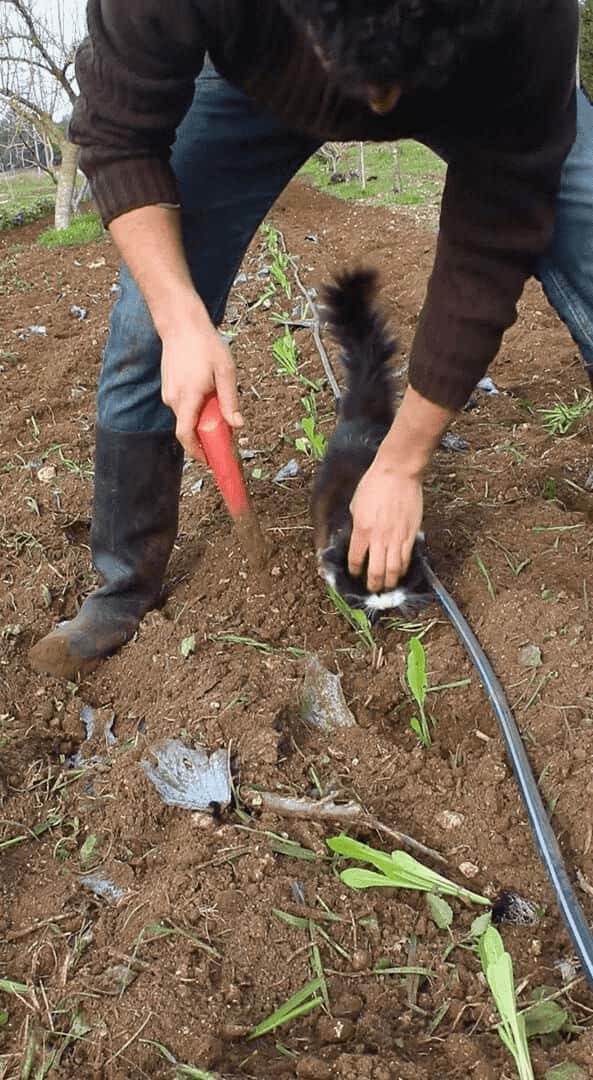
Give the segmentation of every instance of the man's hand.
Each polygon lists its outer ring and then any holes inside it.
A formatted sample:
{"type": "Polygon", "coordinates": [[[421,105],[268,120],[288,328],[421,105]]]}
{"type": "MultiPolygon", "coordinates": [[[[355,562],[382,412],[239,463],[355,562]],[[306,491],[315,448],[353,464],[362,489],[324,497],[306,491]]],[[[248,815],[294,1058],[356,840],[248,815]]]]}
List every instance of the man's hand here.
{"type": "Polygon", "coordinates": [[[349,573],[359,577],[368,553],[367,587],[372,593],[395,587],[408,568],[415,538],[421,526],[423,511],[422,479],[433,452],[453,415],[452,411],[430,402],[409,386],[391,428],[379,449],[373,463],[358,485],[350,507],[353,519],[353,528],[348,558],[349,573]]]}
{"type": "Polygon", "coordinates": [[[394,588],[407,571],[415,538],[421,526],[423,513],[423,497],[421,477],[410,474],[378,455],[358,486],[350,507],[353,519],[353,527],[348,560],[349,572],[356,577],[360,575],[368,552],[367,589],[374,593],[394,588]]]}
{"type": "Polygon", "coordinates": [[[196,433],[196,426],[206,396],[215,391],[218,398],[222,414],[231,427],[240,428],[243,423],[238,400],[235,366],[228,348],[213,326],[205,326],[201,320],[197,326],[189,319],[187,324],[176,327],[163,336],[162,371],[162,398],[164,403],[171,407],[176,416],[176,436],[188,455],[203,461],[204,455],[196,433]]]}

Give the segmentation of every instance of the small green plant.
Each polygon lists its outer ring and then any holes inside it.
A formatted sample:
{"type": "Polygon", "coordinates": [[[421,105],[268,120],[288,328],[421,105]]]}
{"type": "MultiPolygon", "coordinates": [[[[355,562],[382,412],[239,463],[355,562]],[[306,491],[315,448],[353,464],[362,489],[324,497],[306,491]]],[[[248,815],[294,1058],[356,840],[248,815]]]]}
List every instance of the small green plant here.
{"type": "Polygon", "coordinates": [[[514,1058],[520,1080],[535,1080],[528,1047],[525,1017],[518,1012],[516,1000],[512,960],[498,931],[490,924],[478,943],[478,951],[483,971],[497,1008],[501,1021],[497,1029],[501,1040],[514,1058]]]}
{"type": "Polygon", "coordinates": [[[267,1018],[254,1028],[248,1037],[249,1040],[255,1039],[275,1030],[279,1027],[309,1013],[319,1006],[323,1005],[323,997],[319,992],[322,988],[322,979],[318,976],[312,980],[267,1018]]]}
{"type": "Polygon", "coordinates": [[[356,868],[349,868],[340,873],[341,880],[351,888],[360,889],[375,887],[399,888],[430,893],[438,895],[448,895],[489,907],[491,903],[487,898],[458,885],[436,872],[426,867],[404,851],[399,850],[388,853],[380,851],[344,835],[327,839],[328,846],[334,853],[361,861],[371,863],[379,872],[356,868]]]}
{"type": "Polygon", "coordinates": [[[86,244],[100,240],[104,234],[103,226],[98,213],[87,213],[73,219],[67,229],[48,229],[41,233],[37,241],[42,246],[50,248],[80,245],[86,244]]]}
{"type": "Polygon", "coordinates": [[[278,365],[277,372],[278,375],[293,377],[298,379],[298,353],[296,343],[290,329],[286,326],[284,335],[276,340],[273,345],[272,351],[278,365]]]}
{"type": "Polygon", "coordinates": [[[283,246],[282,239],[282,235],[279,230],[268,224],[262,225],[262,231],[265,238],[268,251],[272,259],[270,267],[270,272],[273,279],[283,290],[288,299],[291,297],[291,286],[287,275],[287,271],[290,265],[290,259],[283,246]]]}
{"type": "Polygon", "coordinates": [[[301,425],[304,435],[295,441],[295,446],[297,450],[316,460],[321,460],[325,455],[327,448],[327,442],[324,435],[317,428],[317,411],[315,394],[312,390],[308,395],[300,399],[306,413],[301,420],[301,425]]]}
{"type": "Polygon", "coordinates": [[[408,687],[418,707],[419,715],[411,718],[409,725],[423,747],[427,749],[431,746],[432,740],[429,719],[426,714],[425,707],[426,696],[428,689],[428,684],[426,670],[426,652],[419,637],[413,636],[409,642],[406,672],[406,679],[408,687]]]}
{"type": "Polygon", "coordinates": [[[495,600],[495,591],[488,571],[483,561],[477,553],[475,559],[477,566],[485,580],[488,593],[491,599],[495,600]]]}
{"type": "Polygon", "coordinates": [[[569,433],[575,424],[585,419],[593,410],[593,394],[587,392],[581,400],[576,393],[574,403],[570,404],[558,401],[552,408],[542,411],[544,427],[549,434],[558,435],[564,435],[569,433]]]}
{"type": "Polygon", "coordinates": [[[328,594],[338,613],[342,615],[367,647],[372,650],[375,646],[375,643],[369,618],[362,609],[352,608],[337,591],[333,587],[328,585],[328,594]]]}

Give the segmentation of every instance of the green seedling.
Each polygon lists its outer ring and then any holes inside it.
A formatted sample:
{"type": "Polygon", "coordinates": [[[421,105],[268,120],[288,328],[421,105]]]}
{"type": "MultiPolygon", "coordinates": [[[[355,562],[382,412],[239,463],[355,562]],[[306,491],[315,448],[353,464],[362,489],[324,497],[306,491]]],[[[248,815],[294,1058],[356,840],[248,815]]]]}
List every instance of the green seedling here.
{"type": "Polygon", "coordinates": [[[423,747],[428,749],[432,742],[430,723],[425,711],[425,704],[428,685],[426,671],[426,655],[424,647],[418,637],[414,636],[409,642],[406,672],[406,679],[409,690],[415,701],[420,715],[412,717],[409,725],[423,747]]]}
{"type": "Polygon", "coordinates": [[[272,259],[270,267],[270,272],[274,280],[282,289],[289,300],[291,296],[291,286],[287,275],[287,271],[290,265],[290,259],[284,247],[282,234],[271,225],[265,224],[262,227],[262,231],[265,238],[268,251],[272,259]]]}
{"type": "Polygon", "coordinates": [[[327,449],[327,442],[324,435],[317,428],[317,411],[315,394],[312,390],[307,396],[300,399],[306,413],[301,420],[301,427],[305,435],[294,442],[297,450],[316,460],[323,459],[327,449]]]}
{"type": "Polygon", "coordinates": [[[30,993],[30,987],[24,984],[8,979],[0,979],[0,992],[8,994],[12,994],[16,995],[30,993]]]}
{"type": "Polygon", "coordinates": [[[572,1062],[566,1062],[550,1068],[545,1074],[544,1080],[585,1080],[585,1074],[581,1067],[572,1062]]]}
{"type": "Polygon", "coordinates": [[[253,1040],[271,1032],[283,1025],[308,1014],[316,1008],[323,1005],[323,998],[319,992],[322,987],[322,980],[318,977],[309,982],[278,1009],[253,1029],[248,1037],[249,1040],[253,1040]]]}
{"type": "Polygon", "coordinates": [[[520,1080],[535,1080],[528,1046],[525,1016],[519,1013],[517,1008],[512,961],[497,930],[490,925],[478,943],[478,951],[483,971],[497,1008],[501,1021],[497,1028],[500,1037],[504,1045],[514,1058],[520,1080]]]}
{"type": "Polygon", "coordinates": [[[427,901],[431,917],[438,929],[443,930],[449,930],[453,922],[453,911],[450,905],[442,897],[430,892],[427,896],[427,901]]]}
{"type": "Polygon", "coordinates": [[[180,652],[183,659],[187,659],[196,652],[196,635],[192,634],[182,639],[180,646],[180,652]]]}
{"type": "Polygon", "coordinates": [[[495,591],[488,571],[483,561],[479,555],[475,556],[476,563],[485,580],[488,592],[493,601],[495,598],[495,591]]]}
{"type": "Polygon", "coordinates": [[[328,594],[337,612],[343,616],[366,647],[372,650],[375,646],[375,642],[372,633],[370,620],[363,610],[350,607],[341,595],[332,586],[328,586],[328,594]]]}
{"type": "Polygon", "coordinates": [[[81,863],[84,869],[92,862],[95,857],[95,853],[98,843],[98,837],[94,834],[90,834],[85,840],[80,850],[79,856],[81,863]]]}
{"type": "Polygon", "coordinates": [[[301,845],[297,842],[281,836],[270,831],[264,831],[264,834],[271,840],[270,847],[276,853],[291,858],[299,859],[305,861],[316,861],[319,857],[314,851],[301,845]]]}
{"type": "Polygon", "coordinates": [[[278,365],[277,370],[278,375],[293,377],[298,379],[298,352],[295,340],[289,328],[287,326],[283,336],[275,340],[272,349],[273,355],[278,365]]]}
{"type": "Polygon", "coordinates": [[[406,852],[399,850],[387,854],[343,835],[327,839],[328,846],[334,853],[364,862],[371,863],[379,872],[356,868],[349,868],[340,873],[341,880],[350,887],[360,889],[375,887],[398,888],[450,896],[489,907],[491,903],[487,898],[458,885],[434,871],[424,866],[406,852]]]}
{"type": "Polygon", "coordinates": [[[557,402],[552,408],[542,411],[543,424],[547,432],[554,435],[566,435],[571,431],[575,424],[585,419],[593,410],[593,394],[587,393],[583,398],[579,399],[575,391],[575,403],[569,404],[562,402],[557,402]]]}

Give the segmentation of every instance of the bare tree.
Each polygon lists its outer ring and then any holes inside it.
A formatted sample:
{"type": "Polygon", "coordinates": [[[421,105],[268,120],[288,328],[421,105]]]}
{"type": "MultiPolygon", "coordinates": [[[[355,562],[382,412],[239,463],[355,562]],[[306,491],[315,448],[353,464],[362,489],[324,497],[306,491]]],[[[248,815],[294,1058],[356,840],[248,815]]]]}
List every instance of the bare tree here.
{"type": "Polygon", "coordinates": [[[33,140],[36,148],[43,143],[43,165],[56,181],[55,227],[60,229],[68,226],[75,201],[79,150],[69,141],[65,126],[59,122],[58,115],[73,107],[78,93],[75,81],[73,63],[79,35],[75,21],[67,15],[64,0],[53,0],[51,17],[43,16],[34,0],[0,0],[0,96],[20,121],[24,132],[34,130],[38,138],[33,140]]]}

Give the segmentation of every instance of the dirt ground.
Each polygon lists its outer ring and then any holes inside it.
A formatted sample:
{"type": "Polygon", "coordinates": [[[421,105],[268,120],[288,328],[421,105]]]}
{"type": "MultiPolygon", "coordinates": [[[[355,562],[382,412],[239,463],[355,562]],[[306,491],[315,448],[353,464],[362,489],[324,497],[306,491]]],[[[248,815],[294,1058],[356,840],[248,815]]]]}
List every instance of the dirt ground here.
{"type": "MultiPolygon", "coordinates": [[[[456,903],[451,934],[436,928],[422,895],[388,890],[351,891],[340,881],[323,841],[340,829],[263,813],[227,810],[220,819],[164,805],[140,765],[166,737],[212,750],[230,745],[238,794],[251,784],[276,793],[314,797],[328,789],[359,800],[375,817],[444,853],[452,877],[490,895],[513,888],[543,908],[538,926],[503,928],[522,1004],[542,985],[561,992],[572,1030],[530,1043],[537,1076],[568,1060],[593,1077],[593,998],[570,972],[571,950],[542,870],[493,715],[459,643],[435,605],[422,621],[431,686],[461,684],[430,695],[434,744],[424,751],[408,727],[413,711],[402,683],[409,632],[380,623],[374,630],[382,665],[333,608],[315,571],[308,510],[312,464],[294,451],[303,390],[277,373],[270,346],[279,333],[264,305],[253,306],[265,286],[269,257],[260,235],[252,245],[228,308],[247,424],[242,441],[253,498],[273,550],[271,597],[251,581],[210,476],[194,462],[184,472],[180,533],[168,574],[168,601],[145,619],[134,641],[76,687],[30,673],[26,650],[57,621],[72,616],[94,580],[89,561],[94,394],[118,269],[111,243],[48,252],[35,246],[36,226],[0,238],[1,457],[0,462],[0,975],[27,988],[0,996],[0,1077],[169,1078],[210,1070],[224,1078],[289,1077],[352,1080],[498,1080],[516,1075],[496,1032],[494,1010],[473,951],[448,945],[462,941],[477,911],[456,903]],[[299,649],[316,652],[341,678],[357,727],[328,734],[301,720],[303,664],[299,649]],[[311,933],[278,918],[277,910],[314,921],[313,933],[327,980],[330,1006],[258,1040],[246,1041],[248,1031],[311,979],[311,933]],[[81,709],[95,707],[100,727],[114,715],[113,740],[85,745],[81,709]],[[96,896],[82,878],[91,871],[113,882],[117,896],[96,896]],[[290,458],[299,457],[299,476],[279,485],[274,475],[290,458]],[[386,960],[393,967],[429,969],[429,974],[376,974],[386,960]],[[196,651],[184,659],[180,644],[193,634],[196,651]],[[70,314],[72,304],[88,309],[85,321],[70,314]],[[20,334],[32,325],[46,326],[46,334],[20,334]]],[[[593,918],[593,581],[591,417],[565,437],[547,435],[539,410],[587,388],[575,347],[532,283],[491,373],[501,394],[481,395],[453,428],[470,446],[466,452],[439,451],[426,485],[426,529],[434,565],[472,623],[509,694],[572,874],[580,873],[582,902],[593,918]],[[525,668],[525,645],[541,649],[541,665],[525,668]]],[[[433,256],[435,237],[403,213],[333,201],[296,182],[272,215],[309,288],[355,257],[378,267],[406,361],[433,256]]],[[[303,373],[317,379],[322,369],[310,332],[296,330],[303,373]]],[[[389,850],[387,836],[359,827],[357,837],[389,850]]],[[[323,393],[322,422],[331,431],[334,402],[323,393]]]]}

